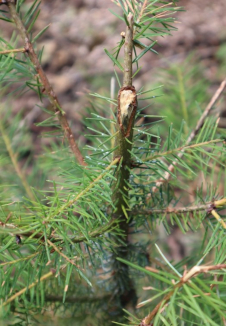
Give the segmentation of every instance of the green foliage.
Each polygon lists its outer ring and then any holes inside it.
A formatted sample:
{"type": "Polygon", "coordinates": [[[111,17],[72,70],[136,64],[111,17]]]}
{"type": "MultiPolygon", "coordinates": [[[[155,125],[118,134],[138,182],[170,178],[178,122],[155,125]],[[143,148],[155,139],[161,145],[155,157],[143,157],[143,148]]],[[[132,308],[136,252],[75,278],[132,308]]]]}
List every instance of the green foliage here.
{"type": "Polygon", "coordinates": [[[204,67],[197,63],[194,57],[189,56],[185,61],[175,65],[170,65],[169,70],[162,69],[157,72],[157,80],[164,85],[164,88],[159,90],[160,94],[164,91],[164,96],[159,97],[155,109],[157,113],[161,108],[161,113],[165,118],[166,125],[173,123],[175,129],[179,129],[181,124],[181,120],[185,120],[184,132],[188,134],[189,129],[194,127],[194,125],[202,112],[200,105],[206,104],[209,99],[208,92],[209,81],[203,76],[204,67]],[[165,101],[169,104],[170,110],[164,105],[165,101]],[[167,83],[163,83],[167,79],[167,83]]]}
{"type": "MultiPolygon", "coordinates": [[[[114,143],[117,133],[117,99],[93,93],[94,103],[88,110],[88,118],[84,120],[87,142],[82,151],[86,165],[79,165],[70,151],[56,113],[49,110],[44,101],[40,107],[48,118],[37,125],[41,127],[51,127],[51,132],[44,136],[54,137],[51,144],[40,153],[35,153],[32,141],[27,133],[26,122],[21,113],[14,117],[8,103],[28,90],[35,91],[39,100],[48,98],[32,61],[23,53],[0,53],[0,86],[2,99],[7,95],[7,102],[1,104],[0,117],[0,171],[2,192],[0,202],[0,282],[1,314],[2,320],[14,315],[19,325],[33,323],[41,312],[52,311],[59,315],[71,314],[79,325],[106,325],[112,321],[120,325],[197,325],[224,325],[226,305],[225,298],[225,266],[217,266],[225,263],[225,234],[224,213],[220,212],[225,206],[225,169],[226,155],[224,139],[218,127],[218,118],[214,116],[206,117],[202,126],[196,129],[197,121],[203,113],[203,104],[209,100],[206,96],[207,81],[203,82],[200,68],[191,61],[171,66],[164,74],[163,96],[158,98],[160,85],[137,91],[138,105],[133,132],[129,178],[125,181],[126,195],[123,188],[119,190],[127,207],[122,207],[123,215],[117,218],[117,204],[112,193],[119,188],[123,159],[113,155],[118,145],[114,143]],[[191,249],[190,255],[178,263],[169,261],[155,242],[159,242],[160,229],[166,238],[176,228],[180,229],[186,239],[193,234],[197,234],[196,242],[191,249]],[[129,309],[120,301],[121,289],[128,290],[122,280],[126,269],[129,273],[139,299],[138,310],[135,302],[130,303],[129,309]],[[146,315],[156,310],[150,323],[140,324],[146,315]],[[197,267],[196,272],[186,279],[185,263],[189,271],[197,267]],[[110,115],[106,116],[106,105],[110,106],[110,115]],[[123,223],[129,228],[128,235],[122,227],[123,223]],[[156,97],[155,107],[151,112],[150,107],[156,97]],[[206,266],[210,260],[213,268],[209,270],[206,266]],[[192,130],[196,130],[193,138],[189,141],[192,130]],[[127,253],[123,259],[123,247],[127,253]],[[153,114],[154,109],[161,114],[153,114]],[[147,291],[141,290],[145,284],[147,291]],[[223,179],[224,185],[220,193],[223,179]]],[[[174,29],[172,13],[182,8],[170,6],[164,1],[116,0],[116,4],[121,8],[121,14],[113,13],[128,26],[127,16],[131,11],[134,16],[133,63],[138,71],[141,58],[149,51],[156,52],[153,48],[157,37],[167,35],[174,29]]],[[[24,0],[19,0],[15,6],[30,36],[30,44],[35,44],[46,28],[33,37],[32,29],[38,17],[40,1],[34,0],[29,7],[24,0]]],[[[124,37],[112,53],[105,51],[115,66],[124,71],[119,55],[124,43],[124,37]]],[[[17,48],[18,36],[14,31],[10,40],[0,39],[0,52],[17,48]]],[[[12,23],[8,10],[1,10],[1,19],[12,23]]],[[[41,62],[42,51],[38,56],[41,62]]]]}

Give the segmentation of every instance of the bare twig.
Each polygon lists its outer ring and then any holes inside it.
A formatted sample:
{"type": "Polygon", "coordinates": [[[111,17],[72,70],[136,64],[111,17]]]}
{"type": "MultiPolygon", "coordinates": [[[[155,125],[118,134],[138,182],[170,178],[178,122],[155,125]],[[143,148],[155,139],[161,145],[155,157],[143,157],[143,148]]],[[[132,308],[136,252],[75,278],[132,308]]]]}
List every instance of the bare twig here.
{"type": "Polygon", "coordinates": [[[174,293],[176,289],[181,287],[188,282],[191,287],[192,285],[191,281],[190,283],[191,278],[195,277],[200,274],[203,273],[207,273],[211,271],[215,271],[219,270],[226,269],[226,264],[218,264],[220,265],[204,266],[194,266],[191,270],[187,272],[185,271],[183,276],[179,282],[173,287],[173,290],[166,294],[162,300],[156,306],[152,311],[152,312],[147,315],[141,322],[138,326],[150,326],[153,319],[159,311],[161,309],[166,305],[174,293]]]}
{"type": "MultiPolygon", "coordinates": [[[[224,79],[219,87],[213,96],[211,100],[204,111],[202,115],[198,121],[194,130],[192,131],[185,144],[185,146],[189,145],[195,137],[203,125],[204,122],[206,118],[217,101],[220,97],[225,88],[226,84],[226,79],[224,79]]],[[[176,156],[179,158],[173,161],[173,163],[168,166],[168,171],[171,171],[169,172],[165,172],[164,177],[160,179],[152,189],[152,193],[157,192],[158,188],[163,184],[167,182],[170,178],[171,174],[174,170],[176,165],[177,165],[178,161],[182,157],[184,153],[184,149],[182,149],[180,153],[176,156]]]]}
{"type": "Polygon", "coordinates": [[[10,13],[15,24],[25,45],[25,49],[27,54],[31,61],[35,69],[44,88],[44,92],[45,92],[52,106],[52,110],[58,118],[65,135],[67,138],[71,149],[75,156],[77,160],[81,165],[85,166],[86,164],[82,155],[76,143],[71,129],[68,123],[65,112],[62,109],[58,99],[45,73],[42,68],[29,37],[29,35],[21,19],[19,14],[17,13],[16,8],[14,3],[9,2],[8,5],[10,13]]]}
{"type": "Polygon", "coordinates": [[[10,140],[6,133],[3,125],[0,118],[0,131],[6,147],[15,170],[17,174],[20,179],[23,186],[27,194],[27,195],[32,202],[36,202],[35,196],[34,195],[28,183],[25,175],[18,163],[17,156],[12,149],[10,140]]]}

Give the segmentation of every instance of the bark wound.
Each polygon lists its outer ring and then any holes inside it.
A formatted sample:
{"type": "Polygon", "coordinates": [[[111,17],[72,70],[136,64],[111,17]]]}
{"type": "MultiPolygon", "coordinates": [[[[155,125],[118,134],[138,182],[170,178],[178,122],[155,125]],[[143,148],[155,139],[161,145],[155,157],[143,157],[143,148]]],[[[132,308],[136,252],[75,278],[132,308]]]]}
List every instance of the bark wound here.
{"type": "Polygon", "coordinates": [[[135,86],[125,86],[127,87],[123,87],[119,90],[118,99],[118,122],[121,130],[124,136],[124,137],[128,137],[130,134],[133,123],[135,117],[137,105],[137,100],[136,91],[134,87],[135,86]]]}

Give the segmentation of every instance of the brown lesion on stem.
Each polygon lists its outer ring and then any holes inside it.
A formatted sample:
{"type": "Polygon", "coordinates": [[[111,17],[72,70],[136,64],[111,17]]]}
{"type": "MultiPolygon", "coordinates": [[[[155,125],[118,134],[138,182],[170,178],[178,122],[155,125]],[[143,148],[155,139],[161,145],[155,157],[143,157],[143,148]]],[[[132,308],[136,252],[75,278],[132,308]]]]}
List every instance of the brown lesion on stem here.
{"type": "Polygon", "coordinates": [[[133,126],[137,107],[137,100],[136,91],[134,86],[124,86],[126,87],[122,87],[119,91],[118,98],[118,103],[117,120],[120,127],[121,131],[124,136],[125,137],[129,137],[130,133],[131,135],[131,130],[133,126]]]}
{"type": "Polygon", "coordinates": [[[38,75],[39,79],[43,86],[43,91],[45,93],[51,104],[51,109],[57,116],[63,130],[65,136],[68,140],[71,149],[75,157],[79,164],[85,166],[86,164],[82,155],[76,143],[71,129],[68,123],[65,112],[61,109],[61,105],[54,91],[52,86],[49,81],[39,61],[36,53],[30,40],[29,35],[19,15],[16,10],[15,3],[14,1],[7,1],[6,3],[9,9],[9,11],[14,22],[25,45],[25,50],[35,69],[38,75]]]}

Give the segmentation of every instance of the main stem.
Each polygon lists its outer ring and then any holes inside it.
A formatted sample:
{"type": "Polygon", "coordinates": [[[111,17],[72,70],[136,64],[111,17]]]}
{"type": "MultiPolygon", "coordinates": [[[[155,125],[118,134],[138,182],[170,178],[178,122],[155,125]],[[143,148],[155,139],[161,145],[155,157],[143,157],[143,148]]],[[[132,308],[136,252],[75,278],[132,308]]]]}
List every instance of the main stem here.
{"type": "Polygon", "coordinates": [[[124,57],[124,75],[123,86],[132,86],[132,61],[133,41],[133,15],[130,13],[128,16],[128,20],[129,26],[127,26],[125,37],[124,57]]]}
{"type": "MultiPolygon", "coordinates": [[[[116,257],[127,258],[129,253],[129,238],[129,206],[128,202],[129,192],[129,182],[131,163],[131,155],[134,119],[136,107],[136,95],[134,87],[132,85],[132,62],[133,40],[133,17],[130,13],[127,18],[129,25],[126,29],[124,55],[124,72],[123,87],[119,90],[118,103],[118,118],[116,126],[118,132],[117,133],[115,141],[115,145],[116,149],[114,153],[114,158],[119,157],[120,161],[116,176],[116,180],[113,186],[113,199],[116,209],[114,215],[114,219],[118,219],[122,235],[116,238],[117,247],[113,262],[113,267],[114,283],[116,287],[116,291],[120,306],[124,307],[129,303],[136,304],[136,293],[131,279],[129,275],[129,270],[128,266],[116,260],[116,257]],[[133,98],[134,107],[132,104],[132,114],[129,115],[123,120],[121,115],[123,102],[121,98],[123,93],[124,92],[133,98]]],[[[127,104],[133,102],[127,102],[127,104]]]]}

